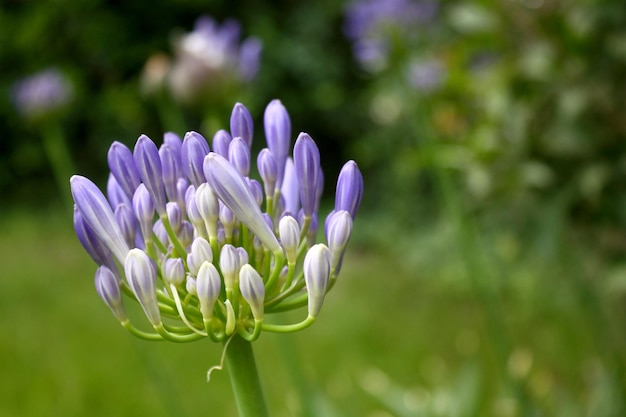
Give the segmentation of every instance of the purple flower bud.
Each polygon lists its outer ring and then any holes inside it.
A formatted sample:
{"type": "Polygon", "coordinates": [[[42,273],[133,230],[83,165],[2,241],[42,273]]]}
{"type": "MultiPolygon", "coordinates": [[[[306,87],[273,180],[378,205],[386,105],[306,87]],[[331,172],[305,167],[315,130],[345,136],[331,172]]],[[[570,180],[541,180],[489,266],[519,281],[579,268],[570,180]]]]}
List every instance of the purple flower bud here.
{"type": "Polygon", "coordinates": [[[165,134],[164,132],[163,144],[168,145],[180,159],[180,154],[182,146],[182,141],[179,135],[176,134],[172,132],[166,132],[165,134]]]}
{"type": "Polygon", "coordinates": [[[127,316],[123,305],[122,296],[118,280],[114,273],[107,266],[101,266],[96,270],[95,277],[95,287],[100,297],[110,309],[118,320],[119,322],[127,322],[127,316]]]}
{"type": "Polygon", "coordinates": [[[152,140],[145,135],[141,135],[138,139],[135,146],[133,155],[137,169],[144,184],[152,197],[155,208],[160,217],[166,215],[166,197],[163,180],[163,174],[161,162],[158,149],[152,140]]]}
{"type": "Polygon", "coordinates": [[[154,206],[152,198],[144,184],[140,184],[133,197],[133,210],[138,221],[141,232],[145,239],[146,239],[152,236],[152,227],[154,219],[154,206]]]}
{"type": "Polygon", "coordinates": [[[308,309],[310,317],[317,317],[321,309],[329,283],[331,266],[331,256],[330,251],[324,244],[316,244],[308,250],[304,260],[303,270],[308,294],[308,309]]]}
{"type": "Polygon", "coordinates": [[[197,237],[192,243],[191,250],[188,256],[187,261],[189,269],[192,275],[196,276],[201,265],[205,262],[212,263],[213,259],[213,255],[211,246],[207,240],[201,237],[197,237]]]}
{"type": "Polygon", "coordinates": [[[276,99],[271,101],[265,109],[264,118],[264,126],[266,139],[269,149],[274,157],[276,165],[276,187],[280,189],[283,182],[285,166],[289,153],[291,142],[291,121],[286,109],[279,100],[276,99]]]}
{"type": "Polygon", "coordinates": [[[301,133],[296,141],[294,148],[294,163],[299,186],[300,199],[303,211],[305,216],[310,217],[313,213],[315,209],[318,183],[320,174],[320,155],[317,146],[311,137],[305,133],[301,133]]]}
{"type": "Polygon", "coordinates": [[[115,208],[114,216],[118,225],[119,225],[122,232],[129,247],[134,247],[135,239],[137,232],[138,225],[137,220],[133,211],[127,204],[122,203],[115,208]]]}
{"type": "Polygon", "coordinates": [[[187,179],[183,178],[179,178],[176,185],[177,191],[176,200],[175,200],[180,206],[183,211],[185,210],[185,194],[189,187],[189,183],[187,179]]]}
{"type": "Polygon", "coordinates": [[[235,226],[236,220],[234,215],[232,211],[225,205],[221,203],[219,210],[219,220],[222,225],[224,229],[225,237],[227,239],[231,239],[233,235],[233,231],[235,226]]]}
{"type": "Polygon", "coordinates": [[[274,234],[264,221],[260,210],[252,193],[243,178],[229,162],[222,157],[214,153],[209,153],[205,160],[204,171],[208,182],[215,193],[234,214],[243,223],[256,235],[260,238],[264,245],[270,250],[275,253],[282,253],[282,249],[274,234]]]}
{"type": "Polygon", "coordinates": [[[247,39],[242,42],[239,53],[239,59],[238,68],[240,76],[244,81],[249,81],[253,79],[258,71],[260,56],[262,49],[262,42],[257,38],[252,37],[247,39]]]}
{"type": "Polygon", "coordinates": [[[167,196],[170,201],[177,201],[178,194],[178,190],[177,186],[179,178],[183,176],[180,158],[180,154],[175,151],[172,147],[164,143],[159,149],[159,153],[160,157],[163,174],[163,182],[167,196]]]}
{"type": "Polygon", "coordinates": [[[183,218],[183,215],[177,203],[173,202],[168,202],[166,205],[166,210],[168,219],[175,234],[177,234],[180,230],[183,218]]]}
{"type": "Polygon", "coordinates": [[[183,262],[181,258],[169,258],[165,260],[163,267],[163,277],[167,283],[173,284],[177,286],[181,285],[185,279],[185,270],[183,262]]]}
{"type": "Polygon", "coordinates": [[[159,325],[161,320],[156,291],[156,269],[154,264],[148,255],[141,250],[136,248],[129,251],[124,263],[124,270],[129,285],[135,296],[142,307],[148,319],[153,326],[159,325]]]}
{"type": "Polygon", "coordinates": [[[204,319],[209,319],[213,316],[214,306],[220,294],[221,288],[221,279],[219,273],[213,264],[206,261],[202,263],[197,275],[196,286],[196,291],[200,304],[200,310],[204,319]]]}
{"type": "Polygon", "coordinates": [[[237,247],[236,249],[237,249],[239,256],[239,261],[240,265],[244,265],[248,263],[249,261],[249,256],[245,248],[241,247],[237,247]]]}
{"type": "Polygon", "coordinates": [[[291,216],[283,216],[279,222],[279,232],[281,243],[285,250],[287,259],[289,263],[295,263],[297,258],[297,251],[300,240],[300,227],[296,219],[291,216]]]}
{"type": "Polygon", "coordinates": [[[224,158],[228,158],[229,152],[229,146],[232,140],[231,135],[225,130],[218,130],[215,134],[212,142],[213,148],[212,148],[214,152],[224,157],[224,158]]]}
{"type": "Polygon", "coordinates": [[[158,219],[155,223],[152,229],[152,233],[154,238],[158,239],[164,247],[168,247],[169,245],[169,237],[161,219],[158,219]]]}
{"type": "Polygon", "coordinates": [[[107,196],[109,201],[112,208],[114,208],[121,204],[131,205],[131,200],[125,193],[113,175],[109,174],[107,185],[107,196]]]}
{"type": "Polygon", "coordinates": [[[244,140],[240,137],[234,137],[229,146],[228,160],[238,171],[243,177],[248,177],[250,172],[250,150],[248,146],[244,140]]]}
{"type": "Polygon", "coordinates": [[[269,197],[273,197],[277,186],[278,168],[275,159],[272,153],[268,148],[264,148],[259,152],[257,159],[257,167],[264,184],[265,194],[269,197]]]}
{"type": "Polygon", "coordinates": [[[248,187],[253,195],[258,206],[259,206],[260,208],[263,203],[264,196],[263,192],[263,188],[259,182],[257,180],[253,179],[245,178],[246,183],[248,187]]]}
{"type": "Polygon", "coordinates": [[[186,248],[191,244],[194,238],[195,230],[194,232],[194,227],[189,221],[182,221],[180,229],[177,234],[177,237],[182,246],[186,248]]]}
{"type": "Polygon", "coordinates": [[[114,271],[116,267],[112,252],[104,244],[95,234],[85,222],[77,207],[75,205],[73,221],[76,234],[82,246],[94,261],[99,265],[106,265],[114,271]]]}
{"type": "Polygon", "coordinates": [[[247,108],[242,103],[236,103],[231,114],[230,125],[230,132],[233,138],[236,137],[240,137],[244,140],[248,147],[251,147],[253,136],[253,121],[252,116],[247,108]]]}
{"type": "Polygon", "coordinates": [[[203,162],[205,157],[209,152],[209,148],[208,144],[203,136],[196,132],[186,132],[181,149],[182,170],[196,188],[206,181],[203,172],[203,162]]]}
{"type": "Polygon", "coordinates": [[[354,161],[350,160],[344,164],[340,172],[337,183],[335,201],[335,211],[345,210],[349,212],[354,220],[361,202],[364,187],[364,183],[362,175],[357,165],[354,161]]]}
{"type": "Polygon", "coordinates": [[[215,237],[217,233],[217,224],[219,217],[219,201],[216,195],[209,185],[208,183],[203,183],[197,188],[195,195],[195,201],[199,212],[204,221],[209,233],[209,237],[215,237]]]}
{"type": "Polygon", "coordinates": [[[189,189],[193,191],[191,193],[187,193],[186,198],[186,204],[187,214],[194,227],[198,228],[199,227],[204,227],[204,221],[197,206],[195,190],[192,185],[189,189]]]}
{"type": "Polygon", "coordinates": [[[105,197],[95,184],[85,177],[74,175],[70,180],[71,192],[77,207],[85,223],[113,254],[122,263],[126,257],[129,248],[119,227],[115,220],[113,212],[105,197]]]}
{"type": "Polygon", "coordinates": [[[229,244],[225,244],[221,249],[219,263],[224,280],[225,289],[229,292],[232,290],[240,268],[239,255],[235,247],[229,244]]]}
{"type": "Polygon", "coordinates": [[[352,231],[353,221],[349,211],[341,210],[330,214],[327,219],[326,236],[329,248],[331,252],[331,266],[335,271],[339,264],[351,235],[352,231]]]}
{"type": "Polygon", "coordinates": [[[193,295],[197,295],[197,289],[196,285],[197,285],[196,279],[190,276],[187,276],[186,281],[186,289],[189,294],[193,295]]]}
{"type": "Polygon", "coordinates": [[[295,216],[300,210],[300,205],[299,186],[294,164],[292,159],[288,158],[285,165],[285,171],[284,180],[281,189],[281,194],[284,198],[285,206],[285,211],[295,216]]]}
{"type": "Polygon", "coordinates": [[[254,320],[263,320],[264,310],[265,289],[263,281],[259,273],[249,264],[246,264],[241,267],[239,274],[239,283],[241,294],[244,299],[250,306],[254,320]]]}
{"type": "Polygon", "coordinates": [[[122,189],[129,199],[132,199],[135,190],[141,182],[141,178],[133,157],[133,154],[127,146],[115,140],[110,147],[107,156],[108,164],[112,174],[115,178],[122,189]]]}

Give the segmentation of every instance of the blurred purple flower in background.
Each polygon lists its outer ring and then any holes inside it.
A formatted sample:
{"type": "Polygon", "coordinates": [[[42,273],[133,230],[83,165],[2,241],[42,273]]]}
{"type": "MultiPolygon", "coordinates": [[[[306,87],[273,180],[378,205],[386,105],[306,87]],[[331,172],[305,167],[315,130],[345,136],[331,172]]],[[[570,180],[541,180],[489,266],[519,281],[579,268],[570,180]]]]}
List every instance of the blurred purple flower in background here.
{"type": "Polygon", "coordinates": [[[398,36],[402,38],[412,38],[416,36],[419,25],[423,25],[433,20],[438,9],[438,2],[433,0],[355,0],[346,6],[344,32],[349,40],[353,42],[353,48],[355,56],[364,69],[374,72],[380,71],[386,66],[388,57],[394,37],[398,36]]]}
{"type": "Polygon", "coordinates": [[[168,76],[168,82],[174,96],[181,100],[187,100],[193,97],[198,91],[211,84],[218,84],[225,81],[250,82],[256,75],[258,70],[262,44],[258,38],[252,37],[247,38],[240,42],[241,27],[239,23],[234,19],[227,20],[220,25],[212,18],[208,16],[202,16],[197,20],[193,31],[183,35],[175,40],[175,58],[171,66],[168,76]]]}
{"type": "Polygon", "coordinates": [[[407,71],[407,79],[410,85],[415,89],[422,92],[429,92],[439,88],[445,80],[447,73],[445,66],[442,62],[436,59],[414,59],[409,63],[407,71]]]}
{"type": "Polygon", "coordinates": [[[72,99],[74,95],[74,89],[65,76],[58,70],[54,68],[48,68],[16,82],[13,86],[11,92],[12,98],[17,111],[26,118],[34,118],[45,115],[56,110],[69,103],[72,99]]]}

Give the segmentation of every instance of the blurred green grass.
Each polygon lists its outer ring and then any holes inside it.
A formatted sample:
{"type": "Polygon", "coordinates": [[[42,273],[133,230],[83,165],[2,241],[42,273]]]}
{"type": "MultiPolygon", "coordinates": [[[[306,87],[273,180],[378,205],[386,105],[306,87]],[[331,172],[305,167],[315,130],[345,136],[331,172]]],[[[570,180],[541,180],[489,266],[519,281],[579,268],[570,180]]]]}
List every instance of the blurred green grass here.
{"type": "MultiPolygon", "coordinates": [[[[571,416],[618,416],[623,405],[624,323],[624,267],[596,262],[593,253],[576,253],[578,245],[554,242],[555,253],[536,250],[505,231],[480,236],[488,275],[478,279],[494,296],[503,334],[493,334],[488,311],[469,276],[450,225],[433,225],[414,232],[374,237],[385,229],[366,213],[358,222],[340,282],[328,296],[322,315],[313,327],[294,335],[264,334],[255,345],[261,378],[273,416],[509,416],[536,415],[571,416]],[[497,352],[505,339],[504,357],[497,352]],[[602,276],[612,270],[611,281],[602,276]]],[[[0,239],[2,274],[0,281],[0,363],[0,416],[166,416],[235,415],[227,371],[214,373],[208,384],[205,371],[219,362],[221,348],[206,340],[189,344],[151,343],[133,338],[122,329],[95,293],[92,278],[95,267],[74,237],[70,217],[54,211],[46,215],[18,212],[2,217],[0,239]]]]}

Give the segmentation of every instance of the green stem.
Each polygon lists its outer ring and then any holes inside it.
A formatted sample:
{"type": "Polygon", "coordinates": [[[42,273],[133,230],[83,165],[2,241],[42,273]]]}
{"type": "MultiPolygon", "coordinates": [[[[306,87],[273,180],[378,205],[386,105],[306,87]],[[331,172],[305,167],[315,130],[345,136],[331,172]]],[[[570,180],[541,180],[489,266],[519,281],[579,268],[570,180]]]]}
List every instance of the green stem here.
{"type": "Polygon", "coordinates": [[[245,340],[240,335],[234,335],[227,348],[226,353],[226,361],[237,406],[239,417],[267,417],[268,415],[255,362],[251,343],[245,340]]]}

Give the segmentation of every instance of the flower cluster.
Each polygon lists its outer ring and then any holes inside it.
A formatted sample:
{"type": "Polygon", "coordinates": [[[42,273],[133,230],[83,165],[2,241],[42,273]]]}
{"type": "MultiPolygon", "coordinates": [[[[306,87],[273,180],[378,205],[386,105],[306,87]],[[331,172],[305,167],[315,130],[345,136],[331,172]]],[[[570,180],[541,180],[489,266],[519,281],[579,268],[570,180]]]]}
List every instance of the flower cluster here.
{"type": "Polygon", "coordinates": [[[355,57],[363,68],[371,72],[378,72],[386,67],[393,47],[399,40],[411,42],[418,32],[416,30],[420,25],[424,25],[433,19],[439,6],[438,1],[434,0],[354,0],[346,7],[346,19],[344,29],[347,38],[353,42],[353,49],[355,57]]]}
{"type": "Polygon", "coordinates": [[[194,30],[176,38],[175,43],[175,58],[171,64],[161,55],[156,56],[148,62],[144,76],[144,82],[147,88],[152,84],[158,84],[162,81],[166,81],[173,95],[180,101],[191,101],[204,89],[226,82],[247,82],[253,79],[258,71],[262,44],[258,38],[252,37],[240,41],[240,26],[238,22],[231,19],[220,25],[209,16],[202,16],[196,21],[194,30]]]}
{"type": "Polygon", "coordinates": [[[151,340],[189,341],[204,337],[220,342],[236,332],[249,341],[259,337],[261,331],[290,332],[309,326],[319,314],[325,295],[335,283],[363,192],[363,178],[354,160],[345,163],[338,177],[334,210],[327,216],[323,225],[327,244],[315,243],[319,222],[318,211],[323,184],[319,150],[309,134],[299,133],[291,155],[291,122],[285,107],[276,99],[265,109],[264,124],[267,147],[259,152],[256,163],[261,182],[251,177],[251,147],[253,136],[253,119],[247,108],[239,103],[233,107],[229,132],[220,129],[213,137],[211,151],[205,138],[196,132],[188,132],[182,140],[174,133],[166,133],[160,148],[145,135],[140,136],[132,151],[122,143],[114,142],[108,151],[109,177],[106,197],[90,179],[76,175],[69,180],[75,204],[74,224],[77,235],[84,248],[99,266],[95,274],[95,286],[100,296],[123,326],[137,336],[151,340]],[[140,304],[155,332],[140,330],[131,323],[124,307],[124,295],[140,304]],[[265,315],[298,308],[308,306],[308,316],[300,323],[284,325],[266,323],[265,315]]]}
{"type": "Polygon", "coordinates": [[[15,106],[19,113],[28,118],[34,118],[43,116],[60,108],[67,104],[73,97],[74,92],[71,83],[57,69],[49,68],[36,73],[17,82],[13,85],[12,92],[12,96],[15,106]]]}

